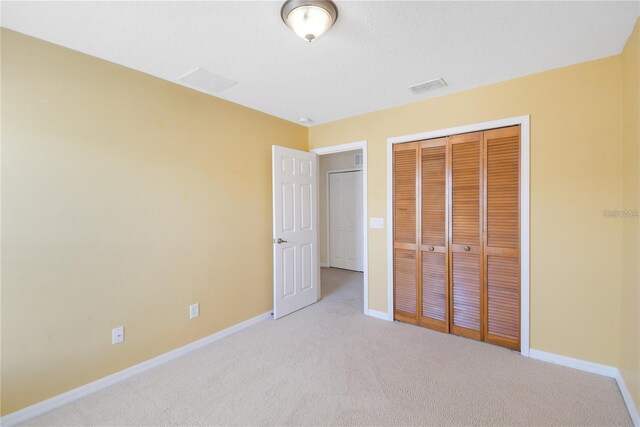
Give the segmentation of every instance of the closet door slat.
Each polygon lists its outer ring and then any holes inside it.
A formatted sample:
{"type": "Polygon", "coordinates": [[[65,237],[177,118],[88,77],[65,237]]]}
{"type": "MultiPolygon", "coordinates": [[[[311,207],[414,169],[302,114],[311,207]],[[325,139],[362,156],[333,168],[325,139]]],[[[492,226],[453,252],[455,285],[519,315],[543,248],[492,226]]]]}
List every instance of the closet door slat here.
{"type": "Polygon", "coordinates": [[[412,323],[417,323],[418,255],[417,214],[417,205],[418,143],[408,143],[395,145],[393,149],[393,204],[394,222],[393,226],[394,250],[394,318],[412,323]]]}
{"type": "Polygon", "coordinates": [[[425,141],[421,149],[422,175],[421,201],[422,207],[422,245],[431,245],[440,247],[444,247],[446,242],[446,138],[432,141],[425,141]]]}
{"type": "Polygon", "coordinates": [[[405,243],[416,244],[416,161],[417,153],[415,144],[402,144],[402,146],[394,146],[393,172],[394,174],[394,243],[405,243]]]}
{"type": "Polygon", "coordinates": [[[421,167],[421,302],[420,325],[448,333],[448,296],[447,223],[446,172],[447,164],[447,138],[440,138],[421,142],[420,156],[421,167]]]}
{"type": "Polygon", "coordinates": [[[519,348],[520,310],[519,279],[519,261],[516,257],[487,256],[488,326],[488,342],[492,336],[502,338],[513,341],[515,348],[519,348]]]}
{"type": "Polygon", "coordinates": [[[449,136],[451,147],[450,172],[451,176],[450,197],[450,264],[451,296],[450,309],[452,314],[450,318],[450,329],[452,333],[475,339],[482,339],[483,300],[482,289],[483,268],[482,259],[482,213],[483,209],[482,198],[482,132],[449,136]]]}
{"type": "Polygon", "coordinates": [[[520,193],[520,126],[484,131],[485,161],[485,178],[486,184],[485,195],[486,205],[485,224],[486,236],[485,241],[486,299],[487,313],[485,321],[486,341],[515,349],[520,349],[520,193]]]}
{"type": "Polygon", "coordinates": [[[425,319],[421,319],[425,326],[440,330],[446,330],[447,310],[446,311],[447,295],[447,286],[446,253],[426,252],[422,251],[422,312],[421,316],[425,319]]]}
{"type": "Polygon", "coordinates": [[[462,328],[476,332],[480,331],[481,286],[480,285],[480,259],[479,254],[475,253],[453,252],[452,257],[453,309],[453,317],[452,321],[454,332],[461,335],[470,335],[474,338],[479,339],[480,335],[459,329],[462,328]]]}
{"type": "Polygon", "coordinates": [[[416,273],[417,263],[415,250],[399,249],[394,249],[394,282],[395,304],[395,313],[398,320],[409,321],[415,324],[416,304],[416,273]]]}
{"type": "Polygon", "coordinates": [[[481,214],[480,194],[480,173],[481,133],[462,135],[451,137],[452,147],[452,244],[479,245],[481,238],[480,228],[481,224],[480,218],[481,214]]]}

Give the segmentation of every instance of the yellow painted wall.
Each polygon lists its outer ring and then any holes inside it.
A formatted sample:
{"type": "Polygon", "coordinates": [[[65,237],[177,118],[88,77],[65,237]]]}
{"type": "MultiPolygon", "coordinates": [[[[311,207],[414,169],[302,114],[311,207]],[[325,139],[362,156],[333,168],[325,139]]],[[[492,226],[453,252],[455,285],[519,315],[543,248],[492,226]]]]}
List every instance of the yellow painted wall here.
{"type": "MultiPolygon", "coordinates": [[[[626,384],[634,399],[636,407],[640,409],[640,218],[620,218],[622,225],[622,260],[623,264],[622,281],[620,355],[619,367],[626,384]]],[[[632,34],[626,44],[621,57],[622,128],[623,148],[623,210],[640,210],[640,59],[640,19],[636,24],[632,34]]]]}
{"type": "MultiPolygon", "coordinates": [[[[604,209],[619,209],[622,201],[622,151],[620,121],[620,58],[616,56],[547,72],[313,127],[309,131],[309,148],[367,140],[369,165],[368,198],[369,217],[386,217],[386,152],[387,138],[391,137],[528,114],[531,118],[531,331],[531,348],[610,365],[617,365],[620,331],[621,221],[602,217],[604,209]]],[[[387,312],[387,231],[369,229],[369,308],[387,312]]]]}
{"type": "Polygon", "coordinates": [[[117,65],[2,29],[2,113],[2,215],[1,398],[3,415],[120,370],[272,309],[271,223],[271,144],[307,149],[306,128],[117,65]],[[111,346],[111,328],[125,325],[125,343],[111,346]],[[201,317],[188,320],[188,304],[200,302],[201,317]]]}

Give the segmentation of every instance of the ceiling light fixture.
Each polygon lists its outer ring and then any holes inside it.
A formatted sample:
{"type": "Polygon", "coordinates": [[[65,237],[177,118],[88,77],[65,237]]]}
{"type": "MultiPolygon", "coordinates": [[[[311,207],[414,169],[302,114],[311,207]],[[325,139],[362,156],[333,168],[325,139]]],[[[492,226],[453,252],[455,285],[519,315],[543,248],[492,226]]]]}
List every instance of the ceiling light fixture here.
{"type": "Polygon", "coordinates": [[[281,12],[281,17],[285,24],[293,30],[295,34],[309,42],[313,41],[329,30],[337,20],[338,12],[336,5],[330,0],[288,0],[282,5],[281,12]]]}

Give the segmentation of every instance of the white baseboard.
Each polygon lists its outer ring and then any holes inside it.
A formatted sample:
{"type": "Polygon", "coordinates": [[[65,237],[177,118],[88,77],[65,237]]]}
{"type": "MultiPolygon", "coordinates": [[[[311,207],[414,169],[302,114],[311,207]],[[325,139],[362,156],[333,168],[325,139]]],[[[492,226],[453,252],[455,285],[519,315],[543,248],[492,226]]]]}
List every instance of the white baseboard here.
{"type": "Polygon", "coordinates": [[[390,321],[394,320],[393,319],[389,317],[387,313],[369,309],[367,313],[365,313],[369,316],[379,319],[390,321]]]}
{"type": "Polygon", "coordinates": [[[618,369],[614,367],[595,363],[555,354],[533,349],[530,349],[529,357],[547,362],[588,372],[613,378],[617,376],[618,369]]]}
{"type": "Polygon", "coordinates": [[[330,267],[329,263],[324,262],[320,262],[320,267],[328,268],[330,267]]]}
{"type": "Polygon", "coordinates": [[[621,374],[618,369],[617,374],[615,378],[622,395],[631,417],[635,427],[640,427],[640,416],[637,408],[634,402],[630,392],[621,374]]]}
{"type": "Polygon", "coordinates": [[[271,317],[271,311],[269,311],[198,340],[173,350],[95,381],[6,415],[0,418],[0,426],[8,427],[23,423],[33,418],[77,400],[165,363],[240,331],[271,317]]]}
{"type": "Polygon", "coordinates": [[[600,375],[609,377],[615,379],[617,383],[631,418],[636,427],[640,427],[640,416],[630,393],[618,368],[610,366],[568,357],[533,349],[530,348],[529,357],[539,360],[600,375]]]}

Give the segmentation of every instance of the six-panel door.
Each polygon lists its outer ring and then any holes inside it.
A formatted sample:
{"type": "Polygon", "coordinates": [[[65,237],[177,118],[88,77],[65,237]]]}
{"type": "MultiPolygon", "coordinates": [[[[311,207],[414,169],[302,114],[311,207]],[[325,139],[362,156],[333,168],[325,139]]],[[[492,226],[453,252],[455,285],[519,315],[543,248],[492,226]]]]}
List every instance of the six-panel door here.
{"type": "Polygon", "coordinates": [[[318,301],[318,288],[319,272],[317,248],[318,236],[316,209],[318,197],[317,186],[317,155],[315,154],[273,145],[272,157],[273,201],[274,294],[274,318],[278,318],[318,301]]]}

